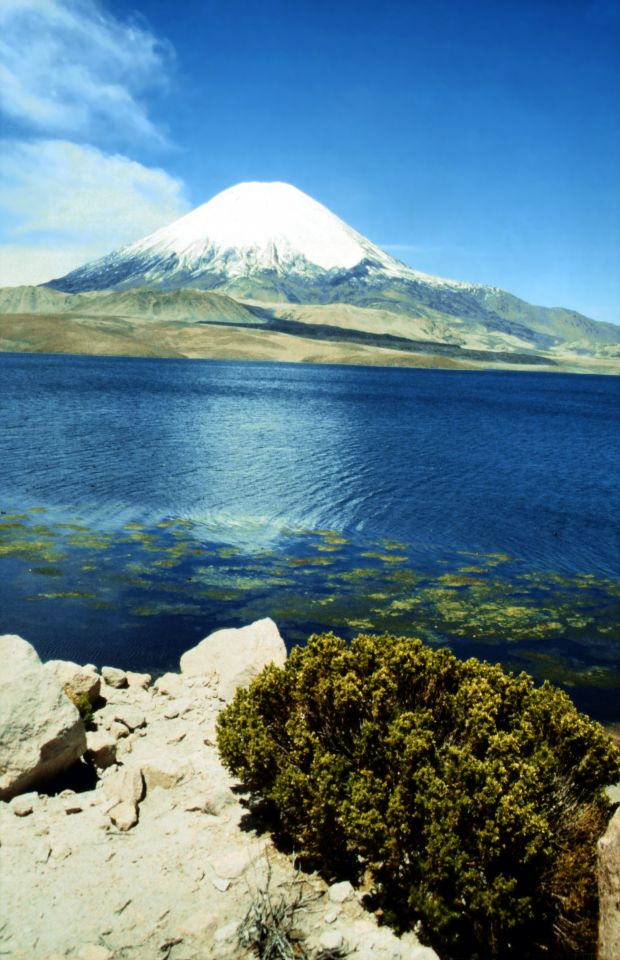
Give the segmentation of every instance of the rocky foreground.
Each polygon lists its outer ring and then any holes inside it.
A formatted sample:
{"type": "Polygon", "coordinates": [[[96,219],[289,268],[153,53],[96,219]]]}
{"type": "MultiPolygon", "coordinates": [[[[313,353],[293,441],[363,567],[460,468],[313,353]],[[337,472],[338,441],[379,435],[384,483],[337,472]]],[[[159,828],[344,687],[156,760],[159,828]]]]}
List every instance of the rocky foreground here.
{"type": "MultiPolygon", "coordinates": [[[[420,944],[412,932],[399,939],[361,907],[362,895],[345,880],[301,873],[257,826],[240,790],[221,765],[215,746],[215,718],[240,684],[246,684],[268,663],[284,664],[287,651],[274,623],[265,619],[242,629],[219,631],[182,656],[179,673],[167,673],[152,683],[149,675],[55,661],[42,664],[32,646],[17,636],[0,637],[0,906],[0,956],[14,960],[162,960],[257,957],[258,942],[281,931],[284,947],[293,943],[295,952],[272,952],[273,957],[299,956],[320,960],[438,960],[435,951],[420,944]],[[86,731],[76,705],[88,701],[94,706],[93,729],[86,731]]],[[[600,960],[620,958],[620,809],[599,845],[601,914],[600,960]]]]}
{"type": "Polygon", "coordinates": [[[309,958],[347,957],[374,960],[436,960],[435,951],[421,945],[412,933],[399,939],[360,906],[361,893],[336,877],[331,885],[314,874],[299,874],[290,858],[275,849],[268,835],[259,834],[235,784],[220,764],[215,746],[215,717],[240,683],[246,683],[268,662],[283,663],[287,653],[274,623],[266,619],[243,629],[220,631],[182,657],[180,673],[167,673],[152,684],[148,675],[53,661],[43,665],[32,647],[19,637],[0,637],[0,865],[0,956],[14,960],[73,958],[81,960],[200,960],[257,956],[252,947],[270,908],[282,916],[281,925],[309,958]],[[72,699],[86,695],[95,705],[94,730],[86,732],[72,699]]]}

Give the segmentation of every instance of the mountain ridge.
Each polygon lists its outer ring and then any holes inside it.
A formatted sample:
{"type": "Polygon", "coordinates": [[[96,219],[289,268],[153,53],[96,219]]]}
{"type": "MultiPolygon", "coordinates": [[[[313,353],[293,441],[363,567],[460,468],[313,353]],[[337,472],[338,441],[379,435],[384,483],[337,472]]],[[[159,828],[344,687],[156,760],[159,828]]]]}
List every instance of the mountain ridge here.
{"type": "Polygon", "coordinates": [[[220,293],[182,289],[167,291],[144,288],[67,295],[44,287],[0,288],[0,352],[72,354],[200,359],[268,361],[457,369],[501,369],[610,374],[620,374],[620,361],[607,351],[596,357],[554,349],[546,352],[524,349],[519,339],[505,334],[494,338],[474,327],[457,327],[429,309],[416,315],[342,304],[302,304],[238,301],[220,293]]]}
{"type": "Polygon", "coordinates": [[[166,227],[44,285],[50,289],[77,294],[96,291],[127,291],[142,287],[160,291],[191,290],[227,295],[238,301],[307,305],[344,305],[401,314],[417,322],[430,315],[441,325],[447,341],[464,342],[468,336],[480,337],[483,349],[510,349],[535,353],[564,348],[595,355],[620,349],[620,326],[602,323],[565,308],[535,306],[497,287],[435,277],[406,266],[364,237],[321,204],[289,184],[252,182],[233,186],[166,227]]]}

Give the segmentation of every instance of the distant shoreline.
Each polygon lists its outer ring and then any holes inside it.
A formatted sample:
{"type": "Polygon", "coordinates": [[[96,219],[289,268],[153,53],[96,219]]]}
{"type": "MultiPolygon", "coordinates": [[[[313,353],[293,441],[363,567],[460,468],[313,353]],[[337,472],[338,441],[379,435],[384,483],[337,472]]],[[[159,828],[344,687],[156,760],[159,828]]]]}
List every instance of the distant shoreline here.
{"type": "Polygon", "coordinates": [[[612,358],[537,355],[533,363],[510,362],[505,359],[494,361],[492,351],[479,359],[468,359],[429,352],[417,352],[361,342],[344,341],[269,329],[262,326],[251,327],[204,322],[199,324],[176,321],[139,320],[134,318],[77,317],[45,314],[5,314],[0,316],[0,352],[22,354],[36,353],[69,355],[255,361],[459,370],[502,370],[609,375],[620,375],[620,359],[612,358]]]}

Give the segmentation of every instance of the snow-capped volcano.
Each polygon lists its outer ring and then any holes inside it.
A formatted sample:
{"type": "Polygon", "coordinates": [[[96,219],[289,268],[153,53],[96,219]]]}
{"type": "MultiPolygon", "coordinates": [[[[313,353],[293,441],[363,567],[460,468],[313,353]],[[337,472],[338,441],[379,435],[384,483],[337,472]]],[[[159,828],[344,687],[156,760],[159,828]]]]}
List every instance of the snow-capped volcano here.
{"type": "Polygon", "coordinates": [[[569,311],[532,306],[494,287],[438,278],[419,272],[396,260],[346,224],[324,206],[290,184],[250,182],[231,187],[172,224],[45,285],[70,294],[101,290],[122,291],[145,286],[156,292],[189,289],[220,292],[241,300],[316,305],[345,304],[408,316],[424,325],[424,335],[450,342],[460,342],[474,331],[484,344],[519,349],[547,348],[561,342],[580,343],[588,341],[617,344],[619,332],[569,311]]]}
{"type": "Polygon", "coordinates": [[[192,286],[209,289],[221,287],[248,296],[271,293],[280,298],[298,300],[296,285],[341,280],[350,272],[378,281],[397,278],[464,288],[470,286],[453,281],[443,281],[408,268],[354,230],[321,204],[290,184],[278,182],[247,182],[224,190],[208,202],[168,226],[101,259],[88,264],[49,284],[55,288],[73,292],[107,288],[122,288],[144,285],[162,287],[192,286]]]}
{"type": "Polygon", "coordinates": [[[372,257],[390,267],[391,258],[349,227],[324,206],[290,184],[275,182],[269,183],[249,182],[239,184],[220,193],[211,200],[168,226],[125,248],[125,254],[175,254],[186,267],[207,260],[214,264],[220,261],[228,273],[250,269],[274,269],[281,273],[289,262],[298,262],[301,258],[323,270],[350,269],[366,257],[372,257]]]}

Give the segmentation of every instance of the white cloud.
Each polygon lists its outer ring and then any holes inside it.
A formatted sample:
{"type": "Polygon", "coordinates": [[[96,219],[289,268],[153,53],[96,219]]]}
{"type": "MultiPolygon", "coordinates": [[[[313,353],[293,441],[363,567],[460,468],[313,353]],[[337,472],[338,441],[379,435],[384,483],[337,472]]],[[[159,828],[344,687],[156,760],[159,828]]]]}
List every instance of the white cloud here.
{"type": "Polygon", "coordinates": [[[93,147],[57,140],[28,142],[6,141],[0,145],[0,210],[6,223],[14,225],[4,232],[5,245],[0,245],[0,285],[41,282],[63,274],[79,264],[141,237],[170,222],[187,211],[188,205],[183,195],[181,182],[159,169],[149,168],[122,155],[108,155],[93,147]]]}
{"type": "Polygon", "coordinates": [[[187,210],[182,183],[164,171],[86,144],[146,146],[161,145],[165,138],[148,115],[145,99],[148,92],[165,84],[172,58],[171,45],[160,41],[142,24],[117,18],[105,9],[104,0],[0,0],[0,113],[5,119],[5,137],[0,146],[0,285],[43,282],[167,224],[187,210]]]}
{"type": "Polygon", "coordinates": [[[395,254],[417,254],[422,252],[426,252],[428,248],[424,246],[406,243],[380,243],[379,246],[385,250],[395,254]]]}
{"type": "Polygon", "coordinates": [[[59,248],[52,246],[40,246],[5,244],[0,244],[0,287],[27,285],[37,285],[62,276],[91,259],[95,259],[100,251],[84,248],[59,248]]]}
{"type": "Polygon", "coordinates": [[[134,23],[123,23],[104,10],[95,0],[0,0],[0,109],[23,128],[45,134],[96,138],[97,134],[154,140],[162,138],[139,99],[143,92],[164,82],[171,53],[169,45],[159,41],[146,29],[134,23]]]}

